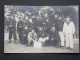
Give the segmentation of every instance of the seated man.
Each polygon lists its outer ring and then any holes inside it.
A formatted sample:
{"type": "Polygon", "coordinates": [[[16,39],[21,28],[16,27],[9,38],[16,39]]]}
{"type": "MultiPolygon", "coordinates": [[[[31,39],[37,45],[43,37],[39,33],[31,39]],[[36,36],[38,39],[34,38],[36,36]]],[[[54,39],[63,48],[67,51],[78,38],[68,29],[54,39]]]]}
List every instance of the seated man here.
{"type": "Polygon", "coordinates": [[[34,41],[32,42],[37,41],[37,34],[34,29],[33,31],[32,29],[32,31],[28,33],[28,45],[30,45],[31,41],[34,41]]]}
{"type": "Polygon", "coordinates": [[[38,34],[38,39],[39,37],[38,41],[43,43],[44,45],[46,41],[47,40],[49,39],[49,36],[48,38],[45,32],[44,32],[42,28],[40,28],[38,34]]]}
{"type": "Polygon", "coordinates": [[[50,45],[57,47],[59,47],[60,39],[59,34],[57,30],[55,30],[55,26],[53,26],[51,30],[50,37],[50,45]]]}

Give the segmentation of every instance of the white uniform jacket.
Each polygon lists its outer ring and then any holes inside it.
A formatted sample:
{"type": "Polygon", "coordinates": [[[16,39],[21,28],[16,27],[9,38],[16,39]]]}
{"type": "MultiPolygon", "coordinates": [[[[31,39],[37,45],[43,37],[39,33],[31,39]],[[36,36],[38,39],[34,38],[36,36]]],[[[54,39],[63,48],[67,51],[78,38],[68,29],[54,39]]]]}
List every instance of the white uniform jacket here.
{"type": "Polygon", "coordinates": [[[73,34],[75,31],[75,27],[73,22],[71,21],[69,24],[69,26],[65,21],[63,27],[63,31],[66,35],[68,33],[73,34]]]}

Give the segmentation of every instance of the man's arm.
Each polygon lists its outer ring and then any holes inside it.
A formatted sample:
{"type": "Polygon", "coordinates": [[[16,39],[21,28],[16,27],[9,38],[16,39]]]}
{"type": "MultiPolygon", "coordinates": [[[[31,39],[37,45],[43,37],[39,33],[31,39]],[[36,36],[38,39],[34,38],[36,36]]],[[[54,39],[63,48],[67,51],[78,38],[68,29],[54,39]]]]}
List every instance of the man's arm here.
{"type": "Polygon", "coordinates": [[[35,33],[35,40],[37,40],[38,36],[37,37],[37,33],[35,33]]]}
{"type": "Polygon", "coordinates": [[[75,26],[73,22],[72,23],[73,35],[75,32],[75,26]]]}
{"type": "Polygon", "coordinates": [[[65,21],[63,27],[63,32],[65,32],[65,21]]]}
{"type": "Polygon", "coordinates": [[[14,20],[13,25],[15,28],[16,26],[16,20],[14,20]]]}
{"type": "Polygon", "coordinates": [[[31,36],[31,32],[29,32],[28,35],[28,39],[32,39],[31,36]]]}
{"type": "Polygon", "coordinates": [[[17,28],[17,32],[19,32],[19,23],[18,21],[17,28]]]}

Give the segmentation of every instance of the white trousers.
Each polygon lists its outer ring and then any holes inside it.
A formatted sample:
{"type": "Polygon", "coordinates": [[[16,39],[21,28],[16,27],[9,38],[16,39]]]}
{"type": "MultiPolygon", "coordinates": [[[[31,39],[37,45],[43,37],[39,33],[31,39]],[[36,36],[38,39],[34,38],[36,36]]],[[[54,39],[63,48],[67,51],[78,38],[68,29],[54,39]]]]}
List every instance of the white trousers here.
{"type": "Polygon", "coordinates": [[[73,47],[73,34],[66,34],[66,47],[74,48],[73,47]]]}
{"type": "Polygon", "coordinates": [[[59,32],[61,42],[61,46],[64,46],[64,37],[63,32],[59,32]]]}

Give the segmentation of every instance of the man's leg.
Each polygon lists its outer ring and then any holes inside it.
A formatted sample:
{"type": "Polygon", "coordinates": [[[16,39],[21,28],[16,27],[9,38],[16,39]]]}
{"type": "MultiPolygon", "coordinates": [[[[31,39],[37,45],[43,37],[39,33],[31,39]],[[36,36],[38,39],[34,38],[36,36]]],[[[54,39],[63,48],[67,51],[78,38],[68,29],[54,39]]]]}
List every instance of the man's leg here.
{"type": "Polygon", "coordinates": [[[64,47],[64,36],[63,32],[59,32],[61,42],[61,46],[64,47]]]}
{"type": "Polygon", "coordinates": [[[25,38],[26,46],[28,45],[28,39],[26,34],[25,38]]]}
{"type": "Polygon", "coordinates": [[[16,43],[16,29],[13,33],[13,35],[15,43],[16,43]]]}
{"type": "Polygon", "coordinates": [[[71,49],[73,49],[73,35],[71,34],[69,34],[70,46],[71,49]]]}
{"type": "Polygon", "coordinates": [[[70,45],[68,44],[70,43],[69,40],[69,34],[66,34],[66,46],[68,49],[70,45]]]}
{"type": "Polygon", "coordinates": [[[23,31],[21,31],[21,36],[20,37],[22,45],[23,43],[23,31]]]}
{"type": "Polygon", "coordinates": [[[9,31],[9,38],[10,42],[8,43],[11,43],[12,33],[12,31],[9,31]]]}
{"type": "Polygon", "coordinates": [[[28,45],[30,45],[31,40],[29,38],[28,41],[28,45]]]}
{"type": "Polygon", "coordinates": [[[21,31],[19,31],[19,38],[21,44],[21,31]]]}

